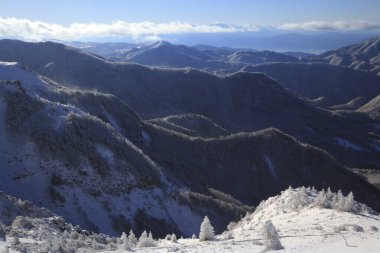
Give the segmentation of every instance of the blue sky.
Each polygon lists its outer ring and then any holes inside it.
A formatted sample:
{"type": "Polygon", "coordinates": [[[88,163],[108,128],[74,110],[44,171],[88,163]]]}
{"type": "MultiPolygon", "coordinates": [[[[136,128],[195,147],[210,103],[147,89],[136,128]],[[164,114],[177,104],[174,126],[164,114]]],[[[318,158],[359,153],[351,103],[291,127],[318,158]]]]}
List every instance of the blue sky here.
{"type": "Polygon", "coordinates": [[[253,31],[262,27],[270,27],[278,29],[291,30],[370,30],[380,29],[380,0],[228,0],[138,0],[134,1],[122,0],[0,0],[0,37],[14,36],[29,37],[33,39],[68,37],[74,38],[97,36],[102,33],[115,36],[142,36],[156,38],[161,34],[187,32],[230,32],[253,31]],[[208,26],[217,22],[231,26],[224,30],[220,27],[208,26]],[[82,25],[73,27],[73,23],[82,25]]]}
{"type": "Polygon", "coordinates": [[[289,22],[305,22],[313,20],[333,21],[347,19],[360,19],[372,22],[380,22],[380,0],[374,0],[248,0],[138,0],[132,1],[122,0],[0,0],[1,5],[0,12],[0,17],[13,17],[50,22],[67,25],[74,22],[110,22],[114,20],[126,20],[132,22],[150,21],[155,22],[163,22],[180,21],[194,23],[209,23],[213,22],[232,23],[249,23],[257,25],[273,26],[289,22]]]}

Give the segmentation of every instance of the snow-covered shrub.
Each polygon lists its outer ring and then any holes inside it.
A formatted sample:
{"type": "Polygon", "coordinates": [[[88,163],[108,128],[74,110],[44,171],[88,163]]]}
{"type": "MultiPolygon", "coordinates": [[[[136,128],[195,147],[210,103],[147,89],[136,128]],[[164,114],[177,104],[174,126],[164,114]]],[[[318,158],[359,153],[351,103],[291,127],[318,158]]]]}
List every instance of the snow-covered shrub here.
{"type": "Polygon", "coordinates": [[[224,232],[222,236],[224,237],[222,238],[226,240],[233,239],[234,239],[233,232],[228,230],[224,232]]]}
{"type": "Polygon", "coordinates": [[[77,231],[74,231],[70,233],[70,239],[73,240],[78,240],[79,239],[79,235],[77,231]]]}
{"type": "Polygon", "coordinates": [[[267,220],[264,224],[262,229],[263,241],[265,247],[265,251],[270,250],[279,250],[283,249],[283,247],[280,241],[279,236],[274,226],[270,220],[267,220]]]}
{"type": "Polygon", "coordinates": [[[34,226],[32,222],[27,217],[21,216],[17,216],[13,222],[12,223],[12,228],[19,228],[32,229],[34,226]]]}
{"type": "Polygon", "coordinates": [[[147,234],[147,233],[145,230],[141,235],[139,239],[138,240],[137,247],[141,248],[148,247],[152,247],[156,246],[156,243],[153,238],[151,233],[147,234]]]}
{"type": "Polygon", "coordinates": [[[106,249],[112,251],[118,250],[117,249],[117,245],[115,243],[111,242],[107,245],[106,249]]]}
{"type": "Polygon", "coordinates": [[[234,229],[237,225],[238,223],[233,221],[231,222],[227,225],[227,230],[229,230],[229,231],[234,229]]]}
{"type": "Polygon", "coordinates": [[[292,197],[288,199],[288,203],[287,204],[290,209],[294,210],[298,210],[304,207],[308,204],[309,201],[307,192],[305,187],[301,187],[298,191],[291,190],[294,192],[292,197]]]}
{"type": "Polygon", "coordinates": [[[46,252],[54,252],[61,253],[65,252],[62,240],[58,238],[53,238],[55,239],[50,239],[45,243],[43,251],[46,252]]]}
{"type": "Polygon", "coordinates": [[[0,247],[0,253],[9,253],[9,248],[7,246],[3,246],[5,247],[1,249],[0,247]]]}
{"type": "Polygon", "coordinates": [[[364,232],[364,228],[363,227],[358,225],[354,225],[353,227],[353,231],[358,232],[364,232]]]}
{"type": "Polygon", "coordinates": [[[132,247],[137,245],[137,241],[138,241],[132,229],[131,229],[129,233],[128,239],[130,244],[132,247]]]}
{"type": "Polygon", "coordinates": [[[16,246],[20,244],[20,240],[19,240],[18,236],[15,235],[12,240],[11,243],[12,246],[16,246]]]}
{"type": "Polygon", "coordinates": [[[175,234],[173,233],[171,236],[171,242],[176,243],[177,243],[177,238],[175,234]]]}
{"type": "Polygon", "coordinates": [[[335,226],[333,229],[335,233],[339,233],[345,231],[347,231],[347,227],[344,225],[340,225],[342,226],[335,226]]]}
{"type": "Polygon", "coordinates": [[[191,238],[193,239],[197,239],[196,235],[194,233],[191,238]]]}
{"type": "Polygon", "coordinates": [[[233,239],[234,238],[233,233],[234,227],[235,229],[238,223],[233,221],[231,222],[227,225],[227,229],[226,230],[222,235],[223,238],[227,240],[229,239],[233,239]]]}
{"type": "Polygon", "coordinates": [[[171,236],[172,235],[168,234],[165,236],[165,240],[169,240],[170,241],[171,240],[171,236]]]}
{"type": "Polygon", "coordinates": [[[200,241],[213,240],[215,240],[215,232],[213,226],[212,226],[210,221],[208,217],[206,215],[200,227],[200,231],[199,238],[200,241]]]}

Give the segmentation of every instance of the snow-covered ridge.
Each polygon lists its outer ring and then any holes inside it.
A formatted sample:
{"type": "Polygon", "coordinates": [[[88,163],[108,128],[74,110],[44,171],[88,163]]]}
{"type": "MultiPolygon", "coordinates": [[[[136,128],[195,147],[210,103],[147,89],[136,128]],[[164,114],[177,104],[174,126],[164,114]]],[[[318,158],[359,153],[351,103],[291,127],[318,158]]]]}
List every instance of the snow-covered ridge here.
{"type": "Polygon", "coordinates": [[[30,90],[35,89],[39,90],[44,89],[46,85],[44,83],[40,77],[32,72],[28,70],[18,62],[0,62],[0,80],[16,80],[20,81],[25,89],[30,90]]]}
{"type": "Polygon", "coordinates": [[[352,193],[350,193],[346,196],[343,195],[341,191],[333,192],[328,188],[326,192],[325,189],[318,191],[314,188],[307,187],[309,188],[302,187],[294,189],[290,187],[279,195],[271,197],[264,201],[262,201],[253,214],[254,215],[265,209],[274,209],[278,212],[286,213],[292,211],[298,211],[309,208],[331,208],[340,211],[345,211],[355,213],[377,214],[369,207],[355,201],[352,193]]]}

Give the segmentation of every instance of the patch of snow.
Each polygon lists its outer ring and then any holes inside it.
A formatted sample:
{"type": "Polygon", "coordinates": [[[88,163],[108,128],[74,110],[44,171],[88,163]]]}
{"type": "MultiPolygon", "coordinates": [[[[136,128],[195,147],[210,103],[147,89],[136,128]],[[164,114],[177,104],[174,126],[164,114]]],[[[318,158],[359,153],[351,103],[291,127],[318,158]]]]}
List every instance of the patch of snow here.
{"type": "Polygon", "coordinates": [[[4,62],[0,61],[0,66],[16,66],[20,67],[22,65],[20,63],[16,62],[4,62]]]}
{"type": "Polygon", "coordinates": [[[106,147],[102,145],[96,145],[96,149],[100,156],[105,159],[108,163],[108,164],[112,165],[114,161],[114,155],[112,151],[106,147]]]}
{"type": "Polygon", "coordinates": [[[19,80],[24,88],[32,93],[46,89],[46,84],[42,81],[38,75],[33,73],[29,71],[24,67],[21,64],[13,62],[0,62],[0,79],[3,80],[19,80]]]}
{"type": "Polygon", "coordinates": [[[364,149],[361,147],[351,142],[350,141],[343,138],[335,137],[337,138],[334,138],[338,144],[346,148],[348,148],[359,151],[363,151],[364,149]]]}
{"type": "Polygon", "coordinates": [[[143,130],[142,133],[143,140],[145,144],[150,144],[151,140],[151,138],[149,134],[148,132],[147,134],[147,132],[143,130]]]}
{"type": "Polygon", "coordinates": [[[271,159],[267,156],[264,157],[264,158],[269,168],[271,174],[274,178],[278,179],[278,175],[277,174],[274,166],[271,159]]]}
{"type": "Polygon", "coordinates": [[[120,133],[122,133],[123,132],[121,128],[113,116],[102,106],[101,105],[102,111],[111,125],[112,125],[112,127],[120,133]]]}

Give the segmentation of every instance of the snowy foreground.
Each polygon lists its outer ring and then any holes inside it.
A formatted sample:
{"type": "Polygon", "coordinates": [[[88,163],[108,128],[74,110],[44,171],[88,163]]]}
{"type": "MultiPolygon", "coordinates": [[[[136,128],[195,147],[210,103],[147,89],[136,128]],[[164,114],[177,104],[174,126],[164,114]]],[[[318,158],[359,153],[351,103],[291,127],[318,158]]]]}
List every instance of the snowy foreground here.
{"type": "MultiPolygon", "coordinates": [[[[223,234],[217,235],[213,241],[199,241],[199,239],[186,239],[170,240],[169,238],[151,241],[143,245],[152,247],[141,247],[135,239],[131,241],[126,237],[120,239],[114,238],[105,249],[99,249],[99,245],[93,242],[84,247],[78,248],[76,252],[168,252],[265,252],[269,241],[264,239],[263,224],[270,219],[278,233],[282,248],[279,252],[379,252],[380,246],[380,216],[364,205],[354,201],[351,195],[344,197],[341,193],[321,192],[308,188],[288,189],[280,195],[270,198],[259,205],[254,213],[249,214],[237,223],[231,223],[223,234]]],[[[62,236],[59,231],[50,231],[50,248],[46,248],[46,241],[33,234],[43,233],[46,229],[40,230],[18,230],[20,242],[16,247],[12,235],[7,236],[6,241],[0,241],[0,250],[6,245],[10,248],[8,252],[16,252],[17,247],[30,245],[34,252],[71,252],[64,243],[74,245],[70,240],[74,241],[79,238],[66,232],[66,236],[62,236]],[[60,241],[59,247],[52,245],[53,240],[60,241]]]]}

